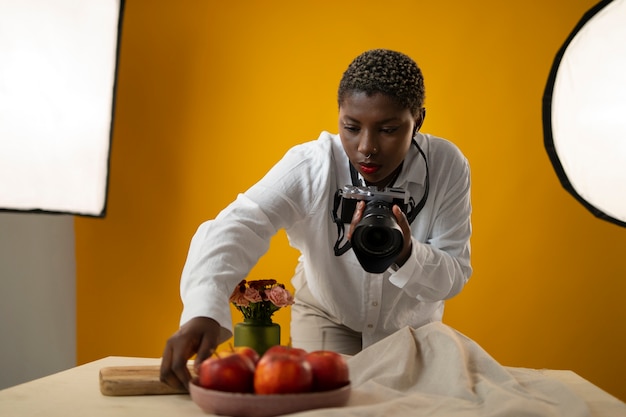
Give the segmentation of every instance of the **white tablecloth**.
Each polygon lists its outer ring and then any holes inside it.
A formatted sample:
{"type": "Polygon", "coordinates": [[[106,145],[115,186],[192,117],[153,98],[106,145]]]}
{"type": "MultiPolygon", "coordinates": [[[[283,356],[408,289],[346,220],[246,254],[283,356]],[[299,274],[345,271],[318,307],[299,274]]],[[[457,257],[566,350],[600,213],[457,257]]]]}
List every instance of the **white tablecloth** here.
{"type": "MultiPolygon", "coordinates": [[[[349,360],[354,389],[349,405],[360,416],[478,416],[485,417],[508,416],[547,416],[584,417],[596,415],[608,415],[608,409],[598,414],[579,392],[547,373],[529,369],[503,367],[475,342],[442,323],[432,323],[416,330],[407,328],[370,347],[349,360]]],[[[616,400],[614,411],[619,415],[626,416],[626,405],[616,400]]],[[[327,410],[316,415],[327,417],[345,415],[339,410],[327,410]]]]}

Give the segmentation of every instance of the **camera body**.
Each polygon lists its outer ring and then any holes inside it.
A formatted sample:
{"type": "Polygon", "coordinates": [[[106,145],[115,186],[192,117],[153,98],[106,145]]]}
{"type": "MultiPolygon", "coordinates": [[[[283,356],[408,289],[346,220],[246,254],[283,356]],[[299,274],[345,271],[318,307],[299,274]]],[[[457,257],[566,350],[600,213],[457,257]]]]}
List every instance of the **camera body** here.
{"type": "Polygon", "coordinates": [[[353,231],[351,242],[354,253],[364,269],[372,273],[382,273],[393,263],[398,254],[402,249],[404,242],[403,235],[392,211],[393,206],[398,205],[405,214],[409,206],[410,196],[403,188],[386,188],[380,192],[376,187],[370,187],[347,185],[339,191],[342,197],[340,218],[343,223],[351,223],[357,203],[362,200],[367,202],[361,219],[353,231]]]}
{"type": "Polygon", "coordinates": [[[390,211],[393,205],[397,205],[406,213],[408,206],[410,196],[404,189],[388,187],[382,191],[378,191],[377,187],[371,186],[361,186],[345,185],[341,191],[342,200],[341,207],[341,213],[340,217],[343,223],[351,223],[354,211],[359,200],[364,200],[367,204],[376,201],[382,204],[387,203],[390,211]]]}

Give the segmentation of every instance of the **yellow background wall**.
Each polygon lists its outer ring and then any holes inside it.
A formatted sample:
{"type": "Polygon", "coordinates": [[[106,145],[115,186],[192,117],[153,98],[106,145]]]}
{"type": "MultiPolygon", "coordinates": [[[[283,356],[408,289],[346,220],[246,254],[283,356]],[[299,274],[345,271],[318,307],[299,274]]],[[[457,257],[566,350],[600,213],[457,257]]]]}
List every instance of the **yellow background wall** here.
{"type": "MultiPolygon", "coordinates": [[[[472,166],[474,215],[473,258],[475,273],[466,289],[448,304],[444,321],[478,342],[503,365],[572,370],[625,401],[626,349],[626,265],[624,258],[626,230],[595,218],[561,188],[542,145],[541,102],[547,76],[556,52],[579,19],[596,0],[464,1],[286,1],[132,0],[127,2],[123,31],[107,217],[103,219],[76,218],[77,284],[77,347],[79,364],[111,355],[160,357],[166,338],[177,329],[181,306],[177,286],[190,239],[199,223],[211,217],[264,174],[291,145],[316,138],[321,129],[336,132],[336,90],[341,74],[352,58],[364,50],[379,47],[398,49],[414,57],[423,69],[426,79],[428,116],[422,130],[451,139],[466,153],[472,166]]],[[[288,281],[295,265],[296,255],[281,232],[250,276],[288,281]]],[[[289,310],[279,313],[284,339],[288,341],[289,310]]]]}

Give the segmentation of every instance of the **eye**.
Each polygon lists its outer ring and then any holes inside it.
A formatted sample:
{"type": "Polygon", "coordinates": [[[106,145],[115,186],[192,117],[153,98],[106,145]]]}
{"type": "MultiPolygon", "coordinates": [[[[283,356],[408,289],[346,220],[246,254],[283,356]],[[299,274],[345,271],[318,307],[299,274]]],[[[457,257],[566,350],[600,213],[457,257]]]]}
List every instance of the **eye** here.
{"type": "Polygon", "coordinates": [[[343,125],[344,129],[350,132],[351,132],[355,133],[359,131],[359,127],[355,125],[343,125]]]}
{"type": "Polygon", "coordinates": [[[398,127],[397,126],[394,126],[390,127],[383,127],[379,130],[383,133],[387,134],[391,134],[395,133],[398,129],[398,127]]]}

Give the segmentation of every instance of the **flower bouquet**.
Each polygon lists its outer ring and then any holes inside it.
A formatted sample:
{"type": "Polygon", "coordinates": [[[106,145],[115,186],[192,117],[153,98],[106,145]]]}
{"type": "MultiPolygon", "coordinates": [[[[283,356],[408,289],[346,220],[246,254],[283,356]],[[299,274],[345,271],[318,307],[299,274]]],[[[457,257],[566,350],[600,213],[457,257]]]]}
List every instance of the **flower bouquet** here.
{"type": "Polygon", "coordinates": [[[229,301],[244,315],[244,322],[236,324],[234,328],[234,346],[248,346],[254,348],[261,356],[269,347],[280,344],[280,326],[272,321],[272,315],[281,308],[294,304],[293,295],[283,285],[272,279],[247,281],[243,280],[238,284],[231,295],[229,301]]]}

